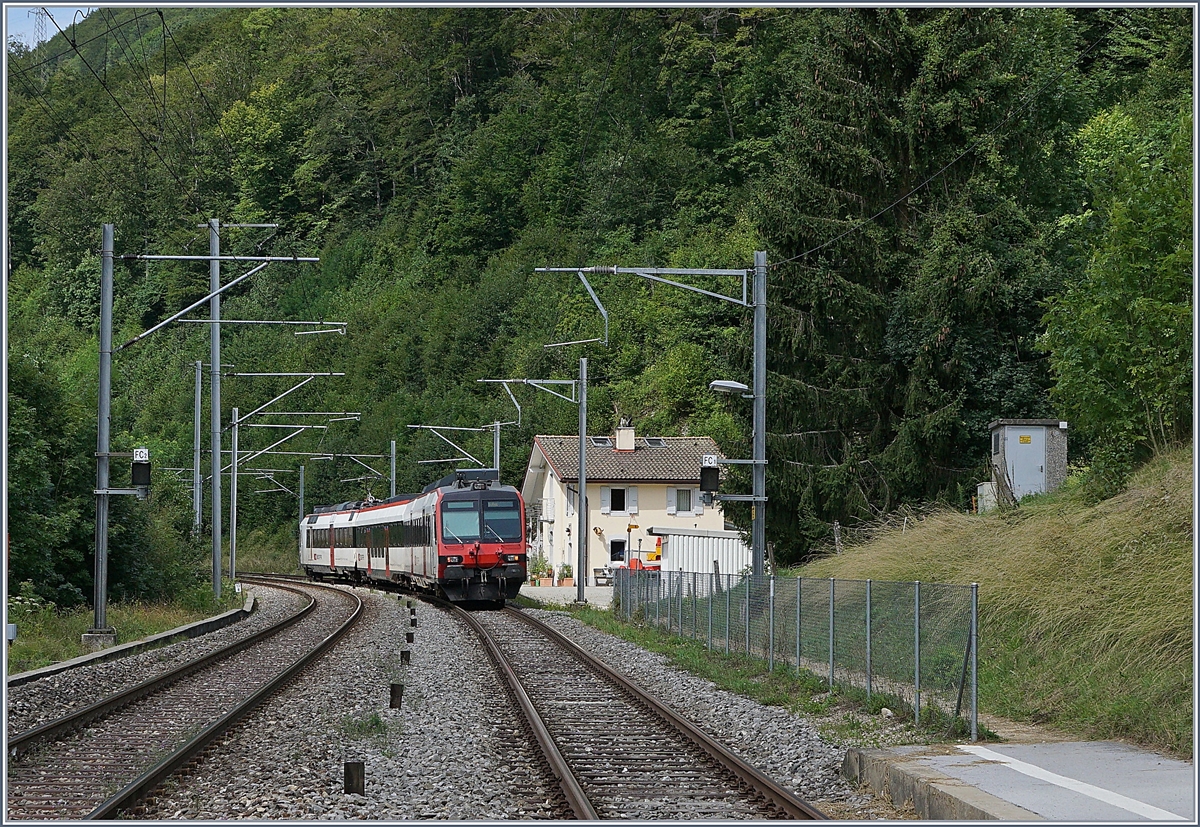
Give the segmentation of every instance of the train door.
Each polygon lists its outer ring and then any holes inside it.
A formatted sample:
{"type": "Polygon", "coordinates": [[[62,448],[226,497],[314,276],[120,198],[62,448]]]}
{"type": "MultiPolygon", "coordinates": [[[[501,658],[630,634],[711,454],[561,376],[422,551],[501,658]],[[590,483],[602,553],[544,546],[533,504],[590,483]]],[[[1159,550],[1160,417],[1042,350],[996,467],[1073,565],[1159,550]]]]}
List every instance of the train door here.
{"type": "Polygon", "coordinates": [[[390,551],[393,540],[393,535],[397,534],[397,523],[392,523],[384,526],[383,535],[383,550],[382,552],[383,558],[385,579],[391,580],[390,567],[390,551]]]}

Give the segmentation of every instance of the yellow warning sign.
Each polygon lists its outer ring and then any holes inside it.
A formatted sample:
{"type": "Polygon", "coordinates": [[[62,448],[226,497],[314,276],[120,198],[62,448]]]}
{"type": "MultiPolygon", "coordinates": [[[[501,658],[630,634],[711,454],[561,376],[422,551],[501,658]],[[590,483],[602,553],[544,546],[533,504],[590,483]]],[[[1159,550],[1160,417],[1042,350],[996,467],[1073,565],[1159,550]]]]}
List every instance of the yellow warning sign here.
{"type": "Polygon", "coordinates": [[[1019,435],[1019,444],[1031,444],[1031,435],[1021,434],[1023,435],[1019,435]]]}

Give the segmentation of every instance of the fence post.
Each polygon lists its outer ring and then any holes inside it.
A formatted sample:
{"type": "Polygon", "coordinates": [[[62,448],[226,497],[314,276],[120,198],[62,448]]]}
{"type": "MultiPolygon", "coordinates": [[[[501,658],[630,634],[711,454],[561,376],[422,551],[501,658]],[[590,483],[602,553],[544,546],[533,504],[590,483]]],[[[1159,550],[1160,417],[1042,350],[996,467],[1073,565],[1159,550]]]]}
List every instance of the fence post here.
{"type": "Polygon", "coordinates": [[[686,581],[683,576],[684,572],[681,570],[679,573],[679,636],[682,638],[684,634],[684,615],[685,611],[684,606],[686,587],[686,581]]]}
{"type": "Polygon", "coordinates": [[[698,591],[697,572],[692,572],[692,597],[693,619],[693,626],[692,639],[696,640],[698,629],[698,591]]]}
{"type": "Polygon", "coordinates": [[[707,638],[708,636],[707,646],[708,650],[712,651],[712,606],[715,589],[715,574],[710,573],[710,586],[707,598],[707,638]]]}
{"type": "Polygon", "coordinates": [[[831,693],[833,689],[834,673],[834,647],[835,619],[834,615],[835,599],[835,579],[831,577],[829,580],[829,674],[828,682],[831,693]]]}
{"type": "Polygon", "coordinates": [[[748,657],[750,653],[750,627],[751,605],[751,594],[754,584],[754,575],[752,574],[747,577],[747,582],[745,612],[745,651],[748,657]]]}
{"type": "Polygon", "coordinates": [[[977,724],[977,657],[978,635],[978,583],[971,583],[971,742],[978,741],[977,724]]]}
{"type": "Polygon", "coordinates": [[[769,671],[773,671],[774,659],[774,638],[775,618],[774,614],[775,596],[775,575],[771,574],[769,582],[769,643],[768,666],[769,671]]]}
{"type": "Polygon", "coordinates": [[[726,598],[725,625],[725,633],[724,637],[725,643],[725,654],[730,654],[731,622],[731,598],[732,576],[727,574],[727,578],[725,593],[726,598]]]}
{"type": "Polygon", "coordinates": [[[664,572],[667,589],[667,605],[666,628],[669,635],[673,629],[671,616],[673,604],[673,585],[671,581],[670,572],[664,572]]]}
{"type": "Polygon", "coordinates": [[[802,598],[802,578],[796,577],[796,638],[795,643],[796,665],[797,675],[799,675],[801,666],[801,626],[802,614],[801,610],[802,598]]]}
{"type": "Polygon", "coordinates": [[[920,580],[914,582],[915,587],[914,592],[914,721],[919,726],[920,718],[920,580]]]}
{"type": "Polygon", "coordinates": [[[866,585],[866,643],[865,647],[866,669],[866,690],[868,701],[870,700],[872,687],[872,663],[871,659],[872,655],[871,642],[871,596],[872,580],[867,578],[866,585]]]}
{"type": "Polygon", "coordinates": [[[661,632],[661,598],[663,582],[663,574],[661,571],[654,576],[655,604],[655,627],[661,632]]]}

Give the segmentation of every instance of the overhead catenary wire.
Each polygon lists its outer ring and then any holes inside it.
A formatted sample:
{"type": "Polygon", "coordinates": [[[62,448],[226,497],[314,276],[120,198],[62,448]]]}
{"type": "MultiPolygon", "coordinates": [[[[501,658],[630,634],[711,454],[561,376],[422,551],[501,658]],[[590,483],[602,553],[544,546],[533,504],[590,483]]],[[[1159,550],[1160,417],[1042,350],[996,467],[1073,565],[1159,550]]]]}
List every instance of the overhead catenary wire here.
{"type": "MultiPolygon", "coordinates": [[[[185,197],[195,199],[195,193],[191,193],[180,177],[140,128],[109,87],[107,83],[96,71],[83,55],[73,41],[68,39],[80,60],[98,82],[132,126],[145,145],[151,150],[180,188],[181,192],[189,194],[185,197]]],[[[62,35],[66,38],[66,34],[51,16],[51,21],[62,35]]],[[[202,205],[196,204],[198,209],[202,205]]]]}
{"type": "MultiPolygon", "coordinates": [[[[27,70],[10,61],[9,66],[16,70],[15,77],[23,83],[35,101],[55,123],[56,127],[63,133],[64,139],[77,149],[80,155],[109,186],[116,190],[120,187],[97,160],[90,148],[79,141],[75,135],[67,119],[59,113],[53,105],[29,78],[27,70]]],[[[37,218],[66,236],[67,232],[60,226],[46,220],[43,214],[37,218]]]]}
{"type": "MultiPolygon", "coordinates": [[[[191,68],[171,29],[165,22],[164,16],[163,23],[165,35],[170,39],[199,94],[202,101],[212,117],[216,126],[224,141],[229,152],[229,160],[231,161],[236,152],[230,139],[224,131],[220,117],[216,112],[191,68]]],[[[160,10],[158,16],[163,17],[160,10]]],[[[166,48],[164,43],[164,53],[166,48]]]]}
{"type": "MultiPolygon", "coordinates": [[[[70,49],[67,51],[59,52],[34,63],[29,64],[26,68],[31,70],[40,68],[58,61],[62,58],[72,53],[70,49]]],[[[141,13],[135,13],[135,16],[129,20],[119,24],[119,28],[129,25],[146,17],[154,15],[154,11],[148,11],[141,13]]],[[[89,38],[83,41],[78,42],[77,46],[84,46],[101,39],[107,36],[108,31],[89,38]]],[[[46,17],[51,17],[48,13],[46,17]]],[[[69,38],[67,42],[71,42],[69,38]]]]}

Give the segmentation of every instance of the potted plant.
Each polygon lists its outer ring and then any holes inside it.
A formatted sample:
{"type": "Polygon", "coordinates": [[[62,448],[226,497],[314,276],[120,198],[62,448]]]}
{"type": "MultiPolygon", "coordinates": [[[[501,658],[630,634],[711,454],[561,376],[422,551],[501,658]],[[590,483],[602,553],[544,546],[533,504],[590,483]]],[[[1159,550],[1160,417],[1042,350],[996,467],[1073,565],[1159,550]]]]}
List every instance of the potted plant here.
{"type": "Polygon", "coordinates": [[[559,567],[559,576],[558,581],[560,586],[574,586],[573,575],[572,565],[564,563],[559,567]]]}
{"type": "Polygon", "coordinates": [[[539,552],[530,557],[528,564],[528,578],[532,585],[539,586],[552,585],[549,581],[551,574],[551,568],[543,554],[539,552]]]}

